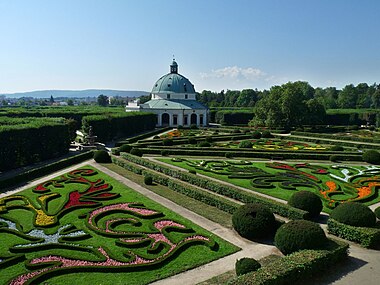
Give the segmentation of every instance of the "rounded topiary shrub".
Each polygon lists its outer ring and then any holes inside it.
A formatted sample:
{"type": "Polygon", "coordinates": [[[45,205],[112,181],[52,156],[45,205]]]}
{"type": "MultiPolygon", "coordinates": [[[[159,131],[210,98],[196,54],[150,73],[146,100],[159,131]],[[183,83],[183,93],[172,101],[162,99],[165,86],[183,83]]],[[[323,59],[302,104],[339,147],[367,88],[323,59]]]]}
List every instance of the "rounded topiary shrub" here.
{"type": "Polygon", "coordinates": [[[160,136],[156,135],[152,138],[155,139],[160,139],[160,136]]]}
{"type": "Polygon", "coordinates": [[[198,129],[198,126],[195,124],[191,124],[190,127],[190,129],[198,129]]]}
{"type": "Polygon", "coordinates": [[[380,153],[378,151],[374,150],[369,150],[365,152],[364,152],[362,157],[363,161],[368,162],[366,163],[376,164],[380,164],[380,153]]]}
{"type": "Polygon", "coordinates": [[[198,146],[199,147],[209,147],[212,145],[210,143],[206,141],[203,141],[199,143],[198,146]]]}
{"type": "Polygon", "coordinates": [[[232,217],[232,223],[235,230],[243,237],[250,239],[260,238],[265,237],[272,233],[275,227],[276,223],[275,218],[273,214],[269,208],[263,205],[256,203],[248,204],[242,206],[235,211],[232,217]]]}
{"type": "Polygon", "coordinates": [[[226,158],[233,158],[234,153],[230,152],[226,152],[225,155],[226,158]]]}
{"type": "Polygon", "coordinates": [[[193,137],[191,137],[188,139],[188,143],[194,145],[196,145],[197,144],[197,140],[193,137]]]}
{"type": "Polygon", "coordinates": [[[130,154],[137,156],[140,156],[140,158],[143,154],[141,150],[136,148],[132,148],[130,152],[130,154]]]}
{"type": "Polygon", "coordinates": [[[330,150],[333,151],[344,151],[344,148],[342,146],[338,145],[333,145],[335,146],[332,146],[330,150]]]}
{"type": "Polygon", "coordinates": [[[312,192],[308,191],[298,191],[292,195],[288,201],[288,204],[293,207],[304,210],[309,212],[309,216],[310,218],[314,218],[318,217],[321,211],[322,211],[323,205],[322,201],[319,196],[312,192]]]}
{"type": "Polygon", "coordinates": [[[152,185],[153,183],[153,178],[151,176],[147,175],[148,176],[144,176],[144,183],[147,185],[152,185]]]}
{"type": "Polygon", "coordinates": [[[205,141],[211,143],[213,140],[214,139],[210,136],[207,136],[205,139],[205,141]]]}
{"type": "Polygon", "coordinates": [[[252,148],[253,145],[251,141],[247,140],[244,140],[240,142],[238,146],[240,148],[252,148]]]}
{"type": "Polygon", "coordinates": [[[374,212],[376,217],[379,219],[380,219],[380,206],[376,208],[374,212]]]}
{"type": "Polygon", "coordinates": [[[168,156],[169,155],[169,151],[167,150],[162,150],[161,152],[161,156],[168,156]]]}
{"type": "Polygon", "coordinates": [[[331,155],[330,157],[330,161],[333,162],[338,162],[339,159],[337,155],[331,155]]]}
{"type": "Polygon", "coordinates": [[[235,266],[236,275],[238,276],[251,272],[255,271],[261,267],[261,264],[256,260],[252,258],[243,258],[236,261],[235,266]]]}
{"type": "Polygon", "coordinates": [[[173,144],[173,140],[168,138],[165,138],[162,142],[163,145],[166,146],[172,146],[173,144]]]}
{"type": "Polygon", "coordinates": [[[269,132],[271,131],[266,130],[262,132],[262,138],[272,138],[273,137],[271,133],[269,132]]]}
{"type": "Polygon", "coordinates": [[[255,131],[254,133],[253,131],[252,138],[255,139],[260,139],[261,137],[261,133],[259,131],[255,131]]]}
{"type": "Polygon", "coordinates": [[[322,228],[316,223],[310,221],[304,220],[295,220],[282,225],[277,231],[274,239],[276,247],[284,254],[288,254],[304,249],[315,249],[322,248],[327,242],[327,238],[322,228]]]}
{"type": "Polygon", "coordinates": [[[119,151],[121,152],[125,152],[129,153],[131,151],[132,147],[131,145],[127,144],[123,144],[123,145],[119,147],[119,151]]]}
{"type": "Polygon", "coordinates": [[[93,155],[94,160],[98,163],[108,163],[112,162],[110,157],[107,151],[103,150],[99,150],[94,152],[94,157],[93,155]]]}
{"type": "Polygon", "coordinates": [[[358,202],[347,202],[339,205],[331,212],[330,217],[335,220],[341,223],[353,226],[360,227],[371,227],[375,226],[376,222],[376,217],[374,212],[370,208],[365,205],[358,202]]]}

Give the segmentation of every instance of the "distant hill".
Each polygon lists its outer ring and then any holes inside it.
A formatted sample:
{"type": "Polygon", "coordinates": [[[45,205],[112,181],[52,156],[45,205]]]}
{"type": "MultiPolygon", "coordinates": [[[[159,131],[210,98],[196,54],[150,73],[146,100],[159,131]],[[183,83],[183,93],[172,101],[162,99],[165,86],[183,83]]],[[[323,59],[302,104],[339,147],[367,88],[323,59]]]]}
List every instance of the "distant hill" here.
{"type": "Polygon", "coordinates": [[[73,98],[96,97],[102,94],[107,96],[111,96],[116,97],[114,96],[129,97],[138,97],[150,94],[149,92],[141,91],[132,91],[118,90],[96,89],[89,89],[87,90],[45,90],[25,92],[4,94],[0,94],[0,96],[4,95],[8,98],[19,98],[23,97],[44,98],[49,98],[51,95],[55,98],[64,97],[73,98]]]}

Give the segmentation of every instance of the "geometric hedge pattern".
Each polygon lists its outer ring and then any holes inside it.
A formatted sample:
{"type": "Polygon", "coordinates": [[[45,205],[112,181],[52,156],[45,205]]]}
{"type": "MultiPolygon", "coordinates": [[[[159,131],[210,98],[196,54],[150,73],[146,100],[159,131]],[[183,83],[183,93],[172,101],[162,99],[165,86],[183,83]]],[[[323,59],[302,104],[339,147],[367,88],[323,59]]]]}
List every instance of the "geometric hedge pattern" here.
{"type": "Polygon", "coordinates": [[[182,223],[166,218],[164,214],[153,209],[148,209],[138,201],[113,203],[112,200],[120,197],[120,193],[112,193],[113,186],[101,179],[91,179],[98,173],[92,169],[78,169],[60,177],[40,184],[33,188],[32,195],[25,195],[19,194],[6,197],[0,199],[0,235],[3,245],[7,244],[9,248],[0,250],[0,270],[24,262],[24,273],[12,277],[7,284],[37,284],[52,277],[66,273],[94,271],[103,272],[115,272],[135,270],[139,268],[156,266],[161,265],[171,259],[175,258],[176,254],[195,244],[202,244],[212,249],[218,247],[213,239],[197,233],[182,223]],[[31,230],[24,230],[22,220],[26,212],[31,218],[33,225],[31,230]],[[84,221],[85,227],[79,228],[67,221],[79,219],[84,221]],[[54,250],[65,250],[76,254],[43,254],[49,250],[54,253],[54,250]],[[102,239],[106,242],[96,242],[102,239]]]}

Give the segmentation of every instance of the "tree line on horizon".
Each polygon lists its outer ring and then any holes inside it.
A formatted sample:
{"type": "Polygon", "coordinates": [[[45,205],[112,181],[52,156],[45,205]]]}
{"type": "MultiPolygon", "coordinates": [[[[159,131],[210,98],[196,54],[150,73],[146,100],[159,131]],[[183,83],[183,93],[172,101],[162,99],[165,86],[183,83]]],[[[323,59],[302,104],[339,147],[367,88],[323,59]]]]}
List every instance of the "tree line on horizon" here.
{"type": "Polygon", "coordinates": [[[360,83],[356,85],[350,84],[341,89],[333,87],[320,88],[322,87],[313,88],[308,82],[302,81],[298,81],[294,82],[289,82],[279,86],[274,86],[267,90],[250,89],[236,90],[222,90],[219,92],[215,92],[207,90],[203,90],[201,93],[197,93],[197,100],[209,107],[254,107],[258,101],[271,94],[272,93],[279,95],[278,92],[279,87],[292,86],[299,86],[300,96],[306,95],[307,98],[311,99],[315,99],[322,104],[325,109],[366,109],[371,108],[375,109],[380,108],[380,84],[375,84],[369,85],[366,83],[360,83]]]}
{"type": "Polygon", "coordinates": [[[223,89],[220,93],[205,90],[197,95],[197,100],[209,107],[252,107],[254,116],[250,124],[254,126],[279,127],[290,128],[305,125],[316,125],[325,123],[326,113],[326,109],[355,109],[372,108],[376,109],[380,107],[380,85],[374,84],[370,86],[365,83],[361,83],[355,86],[353,84],[347,85],[341,90],[334,87],[320,88],[313,88],[308,82],[300,81],[284,83],[279,86],[274,86],[267,90],[262,91],[250,89],[245,89],[241,91],[230,90],[224,91],[223,89]]]}

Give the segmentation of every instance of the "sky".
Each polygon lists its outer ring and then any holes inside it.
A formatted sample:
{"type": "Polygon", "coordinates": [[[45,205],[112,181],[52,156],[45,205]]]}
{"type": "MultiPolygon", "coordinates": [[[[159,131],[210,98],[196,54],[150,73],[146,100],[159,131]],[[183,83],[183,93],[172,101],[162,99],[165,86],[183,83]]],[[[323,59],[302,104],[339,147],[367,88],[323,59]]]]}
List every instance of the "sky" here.
{"type": "Polygon", "coordinates": [[[92,89],[106,89],[150,91],[157,79],[168,72],[173,55],[179,66],[179,73],[188,78],[195,86],[196,91],[209,90],[215,91],[251,88],[262,90],[291,81],[307,81],[314,87],[326,87],[333,86],[341,88],[348,84],[369,83],[380,83],[380,1],[375,0],[193,0],[14,0],[0,0],[0,94],[38,90],[63,89],[75,90],[92,89]]]}

